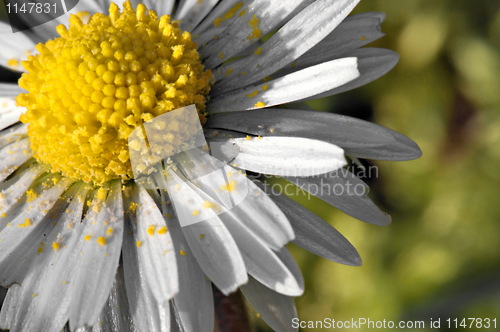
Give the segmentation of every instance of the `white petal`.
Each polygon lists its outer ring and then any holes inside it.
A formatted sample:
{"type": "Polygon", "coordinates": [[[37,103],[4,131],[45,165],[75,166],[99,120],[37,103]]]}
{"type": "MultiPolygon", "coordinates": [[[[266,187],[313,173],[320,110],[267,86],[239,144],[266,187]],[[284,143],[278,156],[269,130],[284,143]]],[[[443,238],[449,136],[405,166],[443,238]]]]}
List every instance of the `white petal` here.
{"type": "MultiPolygon", "coordinates": [[[[127,295],[125,291],[125,281],[123,275],[123,270],[120,266],[116,275],[115,283],[114,283],[105,306],[104,307],[99,318],[90,331],[97,332],[103,332],[114,331],[127,332],[144,331],[142,330],[136,330],[130,311],[127,295]]],[[[78,329],[75,331],[79,332],[84,329],[78,329]]]]}
{"type": "Polygon", "coordinates": [[[0,65],[16,71],[24,71],[21,65],[20,61],[27,59],[26,51],[34,49],[35,44],[27,35],[22,32],[13,33],[10,25],[1,21],[0,22],[0,31],[4,31],[0,35],[0,43],[2,46],[0,49],[0,65]],[[15,66],[9,66],[8,61],[12,59],[18,60],[18,64],[15,66]],[[10,30],[10,33],[6,32],[10,30]]]}
{"type": "Polygon", "coordinates": [[[369,83],[389,72],[399,61],[399,55],[395,52],[390,50],[378,48],[362,48],[349,53],[349,56],[354,56],[358,58],[358,69],[360,73],[359,77],[351,81],[344,85],[311,97],[310,99],[316,99],[325,97],[351,90],[369,83]]]}
{"type": "Polygon", "coordinates": [[[212,43],[208,45],[205,49],[201,49],[201,53],[209,55],[205,62],[206,66],[213,68],[230,58],[282,24],[289,15],[304,8],[311,0],[294,0],[282,1],[255,0],[249,4],[247,9],[238,13],[236,18],[228,28],[212,43]]]}
{"type": "Polygon", "coordinates": [[[183,232],[190,249],[186,254],[195,256],[198,262],[205,273],[220,290],[226,295],[235,291],[238,287],[247,282],[246,268],[238,248],[230,234],[220,219],[216,217],[202,222],[183,227],[183,232]]]}
{"type": "Polygon", "coordinates": [[[5,146],[0,149],[0,182],[2,182],[11,174],[30,158],[31,158],[31,153],[29,140],[26,138],[22,139],[5,146]]]}
{"type": "Polygon", "coordinates": [[[343,58],[324,63],[292,73],[268,82],[243,88],[238,90],[232,91],[222,95],[215,96],[207,106],[208,113],[217,113],[229,111],[248,110],[257,108],[266,107],[302,100],[307,98],[343,85],[359,76],[356,58],[343,58]]]}
{"type": "Polygon", "coordinates": [[[22,282],[19,294],[20,300],[19,313],[12,326],[21,330],[30,331],[39,329],[45,331],[60,331],[67,321],[69,313],[69,299],[73,285],[71,281],[75,263],[74,259],[79,253],[73,253],[75,241],[79,236],[81,217],[85,200],[86,190],[83,185],[77,184],[65,193],[50,212],[45,221],[47,225],[46,234],[31,245],[31,251],[35,253],[36,259],[32,262],[29,275],[22,282]],[[50,246],[56,242],[61,245],[57,250],[50,246]]]}
{"type": "Polygon", "coordinates": [[[18,308],[20,304],[20,300],[19,296],[20,290],[20,286],[16,284],[8,288],[7,294],[1,307],[0,318],[0,328],[7,330],[11,328],[17,317],[18,312],[18,308]]]}
{"type": "Polygon", "coordinates": [[[284,176],[311,176],[333,171],[346,165],[347,163],[342,149],[335,145],[321,141],[312,139],[291,137],[271,137],[253,138],[248,137],[230,140],[239,146],[240,152],[233,161],[241,168],[257,173],[284,176]]]}
{"type": "MultiPolygon", "coordinates": [[[[190,255],[194,255],[204,272],[223,293],[228,294],[236,290],[239,286],[247,281],[247,275],[243,260],[233,239],[215,211],[210,208],[202,208],[206,201],[210,207],[218,204],[206,194],[189,182],[187,182],[179,188],[181,189],[171,194],[182,198],[173,204],[179,217],[180,224],[183,225],[182,230],[190,249],[183,254],[190,255]],[[181,204],[188,204],[193,217],[205,216],[193,223],[191,216],[181,210],[181,204]],[[185,222],[183,218],[189,218],[185,222]]],[[[168,170],[166,175],[178,183],[179,177],[172,170],[168,170]]]]}
{"type": "MultiPolygon", "coordinates": [[[[25,169],[19,171],[11,178],[0,184],[0,214],[7,213],[5,214],[14,216],[21,210],[18,208],[11,212],[9,211],[25,193],[31,185],[44,171],[44,167],[38,164],[33,164],[25,169]]],[[[0,232],[5,225],[0,224],[0,232]]]]}
{"type": "Polygon", "coordinates": [[[8,83],[0,83],[0,98],[9,97],[16,97],[21,93],[26,93],[27,91],[21,88],[16,84],[8,83]]]}
{"type": "Polygon", "coordinates": [[[124,214],[120,181],[115,181],[111,186],[105,203],[100,202],[99,197],[95,198],[82,223],[85,225],[84,233],[93,237],[90,241],[80,238],[78,243],[82,246],[77,275],[75,279],[76,286],[72,295],[72,300],[70,316],[70,324],[72,328],[80,327],[84,325],[91,325],[95,322],[107,299],[113,282],[114,281],[120,255],[123,235],[124,214]]]}
{"type": "Polygon", "coordinates": [[[91,327],[82,327],[75,330],[75,332],[109,332],[113,331],[126,332],[155,331],[153,330],[137,330],[132,319],[129,306],[127,300],[127,295],[125,291],[125,283],[121,266],[120,266],[117,273],[116,278],[107,301],[96,323],[91,327]]]}
{"type": "Polygon", "coordinates": [[[162,210],[166,218],[167,224],[172,236],[177,257],[177,262],[179,277],[179,292],[174,298],[174,302],[178,317],[182,325],[185,332],[212,331],[214,324],[214,306],[211,283],[205,276],[196,259],[193,255],[187,255],[180,254],[189,252],[189,248],[185,239],[178,221],[170,204],[167,204],[166,198],[163,194],[162,210]]]}
{"type": "Polygon", "coordinates": [[[105,332],[110,331],[131,332],[135,332],[136,330],[132,320],[125,290],[125,280],[124,280],[122,268],[120,267],[116,276],[115,282],[112,288],[107,302],[101,313],[97,323],[93,327],[93,331],[100,331],[105,332]]]}
{"type": "Polygon", "coordinates": [[[10,97],[0,97],[0,130],[1,130],[19,121],[19,117],[27,110],[23,107],[18,107],[14,98],[10,97]]]}
{"type": "Polygon", "coordinates": [[[7,129],[0,131],[0,148],[5,146],[18,140],[27,136],[27,125],[25,124],[19,123],[12,126],[7,129]]]}
{"type": "Polygon", "coordinates": [[[262,46],[262,52],[258,55],[254,55],[245,60],[246,64],[242,65],[239,73],[235,73],[234,78],[224,83],[224,88],[237,87],[245,86],[270,75],[292,62],[317,44],[339,25],[360,0],[340,0],[332,2],[331,0],[318,0],[315,1],[289,21],[266,42],[262,46]],[[236,75],[242,72],[246,72],[246,75],[236,75]]]}
{"type": "Polygon", "coordinates": [[[154,0],[147,0],[143,2],[148,8],[153,9],[157,12],[159,16],[168,15],[172,16],[172,12],[175,4],[175,0],[162,0],[158,1],[154,0]]]}
{"type": "Polygon", "coordinates": [[[243,257],[248,273],[260,282],[269,288],[274,290],[279,293],[290,296],[300,296],[303,292],[303,285],[301,287],[292,273],[273,251],[272,251],[250,231],[238,221],[231,218],[227,215],[222,215],[224,223],[234,238],[243,257]]]}
{"type": "Polygon", "coordinates": [[[131,246],[136,246],[129,228],[126,226],[124,236],[123,259],[126,289],[131,312],[135,325],[139,331],[164,332],[168,332],[170,327],[169,306],[168,301],[161,304],[157,302],[146,283],[144,273],[138,268],[139,264],[138,257],[131,249],[131,246]]]}
{"type": "Polygon", "coordinates": [[[216,217],[202,222],[183,227],[183,233],[189,246],[190,250],[185,253],[187,255],[194,255],[204,272],[212,281],[225,295],[235,291],[238,287],[247,282],[247,278],[246,269],[243,260],[236,244],[220,219],[216,217]]]}
{"type": "Polygon", "coordinates": [[[29,249],[38,245],[41,241],[47,221],[46,216],[59,199],[61,195],[71,183],[71,180],[63,179],[49,189],[45,188],[44,181],[48,178],[40,178],[32,189],[37,197],[31,200],[25,196],[16,208],[14,212],[10,211],[2,220],[4,226],[0,233],[0,271],[2,271],[0,278],[1,284],[7,286],[14,282],[19,282],[19,279],[23,277],[27,267],[27,263],[37,254],[29,249]]]}
{"type": "MultiPolygon", "coordinates": [[[[205,34],[209,35],[208,40],[212,39],[214,35],[211,30],[215,28],[218,29],[214,23],[215,19],[224,17],[233,7],[238,8],[245,9],[244,4],[251,1],[245,0],[225,0],[223,1],[219,1],[219,3],[207,16],[200,25],[197,26],[193,31],[194,34],[198,34],[202,35],[205,34]],[[238,4],[241,3],[241,5],[238,4]]],[[[220,24],[220,28],[222,31],[226,29],[228,25],[236,19],[237,15],[233,15],[230,17],[226,17],[226,19],[220,24]]]]}
{"type": "Polygon", "coordinates": [[[250,278],[248,283],[241,287],[243,294],[260,315],[265,322],[274,330],[278,332],[293,332],[298,331],[298,328],[292,328],[292,320],[298,317],[293,298],[277,293],[267,288],[252,278],[250,278]]]}
{"type": "Polygon", "coordinates": [[[229,212],[234,218],[239,220],[257,236],[261,240],[265,242],[267,246],[273,249],[278,250],[290,241],[294,239],[295,236],[287,218],[282,212],[268,196],[250,180],[248,180],[250,191],[248,197],[229,212]]]}
{"type": "MultiPolygon", "coordinates": [[[[190,6],[185,6],[176,13],[176,18],[181,20],[181,26],[191,32],[205,17],[221,0],[201,0],[203,1],[196,0],[192,0],[193,4],[190,6]]],[[[184,4],[188,4],[187,0],[184,4]]]]}
{"type": "Polygon", "coordinates": [[[285,247],[275,253],[277,254],[277,255],[284,264],[293,275],[298,284],[301,289],[304,289],[304,279],[301,272],[300,268],[295,260],[286,247],[285,247]]]}
{"type": "Polygon", "coordinates": [[[133,186],[132,197],[126,202],[127,214],[127,224],[131,229],[132,235],[124,246],[124,250],[128,250],[127,254],[136,256],[137,264],[134,268],[138,269],[144,279],[145,285],[159,304],[165,303],[177,293],[178,289],[178,279],[177,268],[174,249],[171,237],[161,213],[154,201],[142,187],[137,186],[133,186]]]}
{"type": "MultiPolygon", "coordinates": [[[[250,118],[246,112],[228,112],[211,116],[204,128],[220,128],[256,136],[282,136],[301,137],[325,141],[341,147],[345,150],[353,148],[370,148],[375,149],[384,145],[388,145],[394,142],[393,135],[385,128],[370,122],[342,115],[324,112],[290,109],[261,109],[253,110],[250,118]]],[[[230,134],[234,136],[233,132],[228,133],[222,132],[223,136],[220,131],[207,137],[208,140],[227,140],[230,134]]]]}
{"type": "Polygon", "coordinates": [[[205,126],[205,132],[212,148],[216,142],[217,153],[225,160],[233,160],[239,151],[238,147],[230,143],[229,137],[243,137],[245,133],[256,136],[284,136],[301,137],[320,140],[340,146],[344,149],[345,155],[363,158],[383,160],[410,160],[420,157],[422,153],[417,145],[408,138],[390,129],[362,120],[332,113],[289,109],[261,109],[252,111],[251,118],[244,112],[228,112],[211,116],[205,126]],[[216,130],[207,130],[207,128],[219,128],[216,130]],[[231,131],[220,130],[225,128],[231,131]]]}
{"type": "Polygon", "coordinates": [[[193,150],[190,156],[194,162],[192,168],[186,168],[184,172],[191,172],[192,183],[225,208],[224,212],[229,214],[235,219],[241,222],[271,248],[278,250],[295,237],[293,231],[286,217],[268,196],[241,172],[204,153],[195,154],[193,150]],[[221,185],[226,188],[221,191],[221,185]]]}
{"type": "Polygon", "coordinates": [[[335,29],[325,38],[318,44],[305,53],[291,64],[283,68],[277,75],[281,76],[294,71],[344,56],[353,56],[349,53],[385,35],[380,30],[380,25],[385,15],[381,13],[364,13],[348,17],[335,29]]]}

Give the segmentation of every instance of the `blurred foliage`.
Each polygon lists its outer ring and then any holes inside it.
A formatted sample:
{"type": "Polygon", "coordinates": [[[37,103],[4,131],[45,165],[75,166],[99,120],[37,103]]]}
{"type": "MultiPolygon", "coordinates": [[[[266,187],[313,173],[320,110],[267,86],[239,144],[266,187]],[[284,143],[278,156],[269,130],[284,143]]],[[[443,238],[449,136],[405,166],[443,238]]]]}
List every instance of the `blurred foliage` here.
{"type": "MultiPolygon", "coordinates": [[[[362,223],[317,200],[302,199],[301,202],[333,225],[353,243],[363,257],[363,267],[348,267],[319,258],[296,247],[291,248],[301,267],[306,281],[306,293],[296,301],[301,320],[321,320],[326,317],[344,321],[362,317],[377,320],[422,320],[472,317],[495,318],[500,331],[500,51],[500,5],[499,1],[441,0],[369,0],[359,4],[355,12],[380,11],[388,15],[382,27],[387,36],[369,46],[384,47],[397,51],[402,56],[399,65],[384,77],[360,89],[313,103],[312,107],[364,118],[401,132],[416,141],[423,151],[423,157],[416,161],[400,162],[374,162],[379,168],[378,178],[368,180],[372,188],[371,197],[393,217],[393,224],[384,228],[362,223]]],[[[302,331],[324,331],[328,329],[305,329],[302,331]]]]}

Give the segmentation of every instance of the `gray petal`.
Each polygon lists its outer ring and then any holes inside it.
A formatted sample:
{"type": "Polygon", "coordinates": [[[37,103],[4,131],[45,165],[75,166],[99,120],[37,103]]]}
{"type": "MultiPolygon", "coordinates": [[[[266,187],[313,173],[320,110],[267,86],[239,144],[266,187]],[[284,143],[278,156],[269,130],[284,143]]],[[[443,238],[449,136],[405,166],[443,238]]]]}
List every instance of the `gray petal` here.
{"type": "Polygon", "coordinates": [[[296,238],[293,242],[299,246],[317,255],[336,262],[343,264],[356,266],[361,265],[361,258],[356,250],[343,235],[325,221],[312,212],[293,200],[283,195],[272,195],[270,196],[287,216],[296,234],[296,238]]]}
{"type": "Polygon", "coordinates": [[[391,221],[391,217],[387,214],[383,212],[367,197],[368,187],[364,182],[345,169],[340,169],[339,171],[333,172],[318,176],[305,178],[297,177],[285,177],[285,179],[293,183],[308,192],[349,215],[360,220],[373,224],[383,226],[388,225],[391,221]]]}

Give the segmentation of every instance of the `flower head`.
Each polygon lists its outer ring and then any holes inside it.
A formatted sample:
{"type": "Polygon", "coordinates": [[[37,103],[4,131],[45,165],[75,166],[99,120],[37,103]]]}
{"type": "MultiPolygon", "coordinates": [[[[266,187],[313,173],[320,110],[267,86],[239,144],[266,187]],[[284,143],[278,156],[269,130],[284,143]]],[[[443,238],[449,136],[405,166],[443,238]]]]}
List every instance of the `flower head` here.
{"type": "MultiPolygon", "coordinates": [[[[98,324],[115,331],[133,326],[141,331],[169,331],[173,322],[186,331],[209,331],[214,326],[212,284],[225,295],[240,289],[269,325],[277,331],[291,331],[291,319],[296,316],[292,298],[304,292],[301,273],[284,246],[290,241],[330,260],[358,266],[361,258],[349,242],[322,219],[285,196],[274,194],[263,184],[245,175],[245,171],[279,176],[349,214],[368,222],[386,226],[391,218],[376,207],[363,191],[338,194],[312,188],[354,185],[367,188],[362,181],[342,167],[348,164],[346,157],[403,160],[419,157],[421,151],[411,140],[391,130],[367,122],[335,114],[271,107],[337,93],[362,85],[389,71],[397,61],[397,55],[388,50],[359,48],[380,37],[381,14],[371,13],[345,18],[358,1],[253,1],[184,1],[174,8],[174,0],[152,5],[157,11],[125,2],[122,9],[111,3],[108,15],[98,12],[83,20],[80,15],[69,17],[69,25],[31,31],[36,46],[23,33],[0,60],[17,70],[26,50],[37,48],[22,64],[25,70],[17,86],[1,84],[0,133],[0,285],[10,288],[0,314],[0,327],[15,330],[59,331],[68,321],[71,329],[98,324]]],[[[83,10],[96,11],[90,2],[82,1],[83,10]]]]}

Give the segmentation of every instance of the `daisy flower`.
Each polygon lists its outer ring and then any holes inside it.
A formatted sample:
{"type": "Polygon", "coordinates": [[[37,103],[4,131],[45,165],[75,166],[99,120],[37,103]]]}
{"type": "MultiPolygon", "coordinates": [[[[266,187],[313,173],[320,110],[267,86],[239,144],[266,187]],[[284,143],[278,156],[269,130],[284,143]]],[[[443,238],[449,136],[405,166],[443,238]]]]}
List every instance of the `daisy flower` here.
{"type": "Polygon", "coordinates": [[[419,157],[420,149],[409,139],[389,129],[365,121],[328,113],[283,108],[284,104],[333,95],[365,84],[390,71],[399,57],[389,50],[362,47],[384,35],[379,31],[384,14],[368,13],[347,17],[358,0],[225,0],[146,1],[136,6],[127,1],[120,5],[83,0],[68,14],[48,21],[46,15],[32,16],[27,22],[36,29],[1,35],[0,64],[23,73],[18,84],[0,84],[0,285],[9,288],[0,313],[0,327],[14,331],[60,331],[68,322],[71,330],[94,326],[94,330],[133,331],[213,331],[214,325],[214,289],[228,295],[239,289],[264,320],[276,331],[294,331],[291,324],[296,315],[293,298],[303,293],[301,272],[284,246],[291,241],[320,256],[344,264],[359,265],[361,261],[354,247],[325,221],[285,196],[266,192],[266,186],[245,176],[245,171],[282,177],[359,220],[386,226],[391,219],[366,196],[367,190],[337,194],[318,189],[367,185],[343,167],[356,158],[407,160],[419,157]]]}

